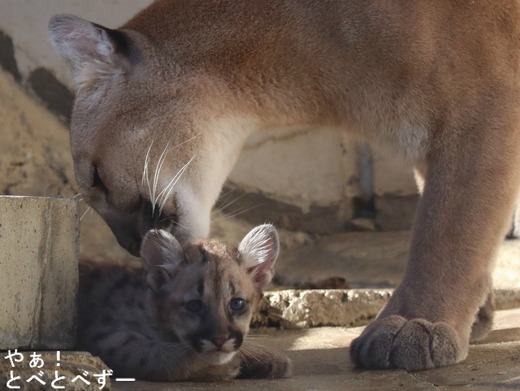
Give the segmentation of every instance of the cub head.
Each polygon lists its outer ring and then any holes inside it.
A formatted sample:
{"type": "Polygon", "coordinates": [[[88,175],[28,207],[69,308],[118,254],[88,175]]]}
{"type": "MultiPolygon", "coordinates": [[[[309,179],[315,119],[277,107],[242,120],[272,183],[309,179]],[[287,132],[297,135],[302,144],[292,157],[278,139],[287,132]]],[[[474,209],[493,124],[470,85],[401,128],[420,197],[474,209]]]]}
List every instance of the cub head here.
{"type": "Polygon", "coordinates": [[[58,15],[51,19],[49,26],[51,41],[69,66],[74,80],[75,99],[71,121],[70,141],[78,186],[84,198],[106,221],[122,246],[134,255],[138,255],[142,239],[149,229],[163,229],[173,234],[181,243],[208,236],[210,211],[237,156],[245,136],[236,133],[231,139],[222,132],[223,126],[228,130],[235,125],[223,120],[224,106],[231,106],[215,80],[209,78],[185,56],[177,53],[175,43],[166,43],[131,28],[112,30],[71,15],[58,15]]]}
{"type": "Polygon", "coordinates": [[[187,347],[198,354],[201,359],[212,365],[218,365],[228,362],[240,347],[248,332],[252,314],[262,295],[261,288],[272,280],[274,272],[274,266],[279,250],[278,237],[273,225],[262,225],[255,228],[244,237],[237,249],[227,247],[216,240],[202,240],[182,248],[178,241],[168,232],[160,230],[153,230],[146,234],[141,251],[142,262],[147,272],[147,281],[153,294],[158,325],[164,333],[181,342],[187,347]]]}

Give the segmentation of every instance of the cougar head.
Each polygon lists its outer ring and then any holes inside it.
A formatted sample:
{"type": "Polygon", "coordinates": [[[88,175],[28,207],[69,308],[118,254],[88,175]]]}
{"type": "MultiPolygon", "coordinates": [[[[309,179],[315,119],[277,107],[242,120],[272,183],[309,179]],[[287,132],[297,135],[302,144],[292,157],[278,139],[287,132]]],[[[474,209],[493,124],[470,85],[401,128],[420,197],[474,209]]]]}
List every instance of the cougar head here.
{"type": "Polygon", "coordinates": [[[71,146],[77,182],[84,198],[106,221],[122,246],[134,255],[138,255],[142,238],[147,231],[154,228],[167,230],[183,243],[208,235],[210,211],[240,149],[226,150],[228,144],[219,141],[220,133],[214,119],[215,105],[207,102],[218,102],[201,75],[176,61],[175,54],[161,44],[134,30],[112,30],[71,15],[58,15],[51,19],[49,26],[52,42],[69,66],[73,77],[76,93],[71,122],[71,146]]]}

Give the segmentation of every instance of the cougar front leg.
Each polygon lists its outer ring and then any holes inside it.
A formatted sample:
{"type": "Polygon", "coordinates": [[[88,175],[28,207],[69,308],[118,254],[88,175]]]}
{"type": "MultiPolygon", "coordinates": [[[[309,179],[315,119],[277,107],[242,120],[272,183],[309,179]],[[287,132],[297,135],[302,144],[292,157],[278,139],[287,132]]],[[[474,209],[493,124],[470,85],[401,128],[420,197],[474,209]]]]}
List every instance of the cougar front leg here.
{"type": "Polygon", "coordinates": [[[490,308],[487,304],[491,287],[491,272],[496,251],[506,231],[516,198],[519,182],[516,168],[519,162],[520,140],[516,125],[507,132],[503,129],[473,129],[466,131],[456,131],[443,134],[442,147],[430,152],[425,186],[416,216],[409,261],[404,278],[387,305],[378,316],[351,345],[351,357],[357,365],[367,368],[402,368],[408,370],[419,370],[457,363],[466,357],[472,328],[475,338],[480,334],[478,323],[491,323],[478,318],[480,307],[484,318],[490,308]]]}

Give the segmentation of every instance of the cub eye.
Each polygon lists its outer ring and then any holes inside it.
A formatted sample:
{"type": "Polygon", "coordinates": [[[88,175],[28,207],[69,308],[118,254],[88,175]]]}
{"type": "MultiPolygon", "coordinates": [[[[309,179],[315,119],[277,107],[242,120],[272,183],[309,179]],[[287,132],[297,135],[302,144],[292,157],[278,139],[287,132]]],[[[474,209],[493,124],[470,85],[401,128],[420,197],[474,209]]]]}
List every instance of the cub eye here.
{"type": "Polygon", "coordinates": [[[235,311],[239,311],[244,309],[245,305],[245,300],[241,298],[233,298],[230,302],[230,308],[235,311]]]}
{"type": "Polygon", "coordinates": [[[185,307],[188,311],[196,313],[201,311],[203,307],[203,303],[199,300],[189,300],[185,305],[185,307]]]}

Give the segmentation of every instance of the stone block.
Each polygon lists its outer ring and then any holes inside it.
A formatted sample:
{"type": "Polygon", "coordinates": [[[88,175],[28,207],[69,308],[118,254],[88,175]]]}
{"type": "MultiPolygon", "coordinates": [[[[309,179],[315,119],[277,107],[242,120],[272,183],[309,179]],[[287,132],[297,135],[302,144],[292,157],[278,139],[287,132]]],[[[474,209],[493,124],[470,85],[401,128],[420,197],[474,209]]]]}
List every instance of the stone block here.
{"type": "Polygon", "coordinates": [[[375,317],[387,302],[393,290],[324,290],[318,289],[316,290],[290,290],[266,292],[258,310],[254,315],[252,325],[256,327],[263,326],[275,326],[287,329],[296,329],[326,326],[357,326],[365,324],[371,319],[375,317]]]}
{"type": "Polygon", "coordinates": [[[63,198],[9,196],[0,196],[0,303],[0,349],[26,348],[35,349],[65,349],[73,347],[75,343],[75,307],[78,283],[77,259],[78,251],[78,223],[75,200],[63,198]]]}
{"type": "MultiPolygon", "coordinates": [[[[301,329],[326,326],[335,326],[348,327],[365,325],[376,316],[388,301],[394,290],[388,289],[332,289],[294,290],[286,290],[265,292],[264,296],[257,311],[253,314],[252,327],[274,326],[286,329],[301,329]]],[[[520,302],[520,289],[498,289],[494,291],[495,301],[495,308],[499,310],[517,308],[520,302]]]]}

